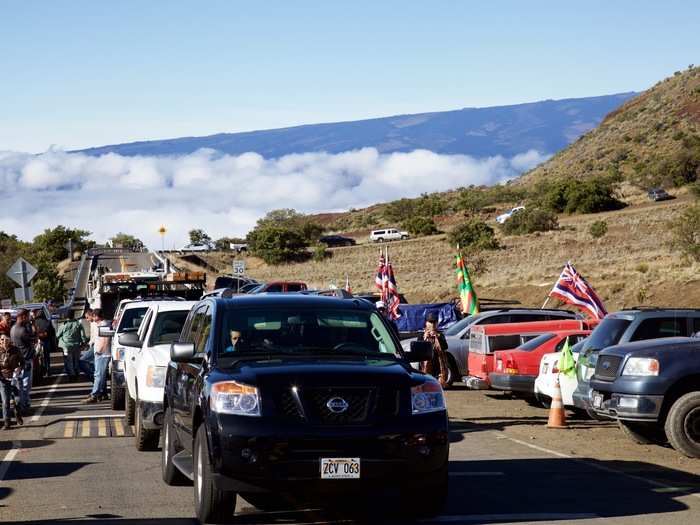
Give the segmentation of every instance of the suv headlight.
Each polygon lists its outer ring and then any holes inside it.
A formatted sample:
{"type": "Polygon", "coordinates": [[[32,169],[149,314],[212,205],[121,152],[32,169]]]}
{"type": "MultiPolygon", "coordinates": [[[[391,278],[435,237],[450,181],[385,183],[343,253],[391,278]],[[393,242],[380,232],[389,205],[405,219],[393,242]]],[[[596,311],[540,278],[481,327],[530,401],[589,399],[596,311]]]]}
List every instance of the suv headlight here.
{"type": "Polygon", "coordinates": [[[233,381],[225,381],[212,384],[210,395],[210,408],[214,411],[220,413],[248,416],[261,416],[260,407],[260,398],[258,389],[252,386],[243,384],[233,381]]]}
{"type": "Polygon", "coordinates": [[[658,360],[653,358],[633,357],[629,358],[624,367],[621,375],[642,376],[658,376],[660,367],[658,360]]]}
{"type": "Polygon", "coordinates": [[[166,371],[166,367],[162,366],[148,366],[147,371],[146,378],[146,382],[147,386],[152,387],[160,388],[164,387],[166,371]]]}
{"type": "Polygon", "coordinates": [[[434,380],[429,380],[422,384],[411,388],[412,396],[412,414],[419,414],[441,411],[445,411],[445,400],[443,390],[439,383],[434,380]]]}

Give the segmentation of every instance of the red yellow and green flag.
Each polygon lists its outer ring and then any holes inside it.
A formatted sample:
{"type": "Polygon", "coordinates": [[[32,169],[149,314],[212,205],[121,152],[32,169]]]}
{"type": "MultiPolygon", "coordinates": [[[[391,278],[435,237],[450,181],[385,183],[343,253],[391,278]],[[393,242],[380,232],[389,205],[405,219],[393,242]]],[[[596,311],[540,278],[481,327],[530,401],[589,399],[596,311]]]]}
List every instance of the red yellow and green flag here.
{"type": "Polygon", "coordinates": [[[465,314],[471,315],[479,313],[479,306],[477,296],[470,279],[469,273],[461,253],[456,256],[457,270],[456,269],[457,278],[457,284],[460,296],[462,313],[465,314]]]}

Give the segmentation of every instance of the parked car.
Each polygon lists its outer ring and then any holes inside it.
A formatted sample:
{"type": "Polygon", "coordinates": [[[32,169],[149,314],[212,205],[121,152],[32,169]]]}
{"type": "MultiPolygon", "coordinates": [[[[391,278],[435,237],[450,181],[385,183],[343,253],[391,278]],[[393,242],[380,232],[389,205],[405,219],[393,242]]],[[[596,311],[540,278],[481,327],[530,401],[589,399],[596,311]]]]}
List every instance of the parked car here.
{"type": "Polygon", "coordinates": [[[325,244],[329,247],[333,247],[352,246],[356,245],[355,239],[338,235],[331,235],[327,236],[320,237],[319,242],[325,244]]]}
{"type": "Polygon", "coordinates": [[[561,352],[567,340],[573,345],[584,339],[590,334],[590,330],[574,329],[576,330],[561,330],[545,333],[527,342],[512,350],[503,350],[494,352],[495,368],[494,372],[489,373],[490,386],[495,389],[528,394],[534,396],[534,384],[540,370],[540,364],[542,357],[546,354],[554,352],[561,352]]]}
{"type": "Polygon", "coordinates": [[[700,458],[700,364],[700,338],[675,337],[625,343],[602,350],[599,354],[594,374],[590,382],[592,388],[591,403],[595,412],[618,420],[621,428],[634,441],[641,444],[664,443],[668,440],[675,450],[689,457],[700,458]]]}
{"type": "Polygon", "coordinates": [[[648,195],[649,199],[656,202],[661,201],[673,199],[673,196],[669,195],[665,189],[661,188],[653,188],[648,191],[648,195]]]}
{"type": "Polygon", "coordinates": [[[229,249],[238,253],[247,252],[248,250],[248,244],[246,243],[229,243],[229,249]]]}
{"type": "Polygon", "coordinates": [[[130,332],[137,332],[151,302],[135,300],[122,300],[119,305],[111,329],[104,327],[99,327],[99,335],[103,337],[112,337],[111,344],[111,350],[110,397],[112,409],[119,410],[124,408],[126,386],[124,373],[125,361],[124,363],[126,349],[117,341],[120,335],[130,332]]]}
{"type": "Polygon", "coordinates": [[[468,375],[462,379],[470,389],[488,389],[492,387],[489,376],[495,369],[495,352],[499,350],[509,350],[514,349],[541,335],[552,331],[565,330],[585,330],[590,328],[589,320],[562,319],[558,320],[502,324],[480,325],[473,326],[470,333],[468,359],[467,363],[468,375]]]}
{"type": "MultiPolygon", "coordinates": [[[[468,357],[470,330],[472,326],[494,324],[530,322],[582,318],[577,314],[571,311],[551,309],[516,308],[504,308],[486,311],[462,319],[445,330],[444,334],[448,345],[448,359],[449,369],[448,386],[468,375],[468,357]]],[[[401,344],[405,351],[409,350],[411,344],[416,338],[404,339],[401,344]]]]}
{"type": "Polygon", "coordinates": [[[187,244],[179,250],[182,252],[204,252],[212,250],[212,244],[187,244]]]}
{"type": "Polygon", "coordinates": [[[517,206],[506,212],[496,217],[496,223],[503,224],[515,214],[525,209],[525,206],[517,206]]]}
{"type": "Polygon", "coordinates": [[[387,241],[400,240],[404,240],[409,238],[408,232],[399,230],[394,228],[387,228],[389,229],[372,230],[369,236],[370,241],[375,242],[381,243],[387,241]]]}
{"type": "Polygon", "coordinates": [[[158,446],[163,417],[164,384],[166,369],[170,356],[170,345],[178,340],[185,321],[191,309],[196,303],[192,301],[163,301],[150,304],[137,332],[127,332],[118,337],[119,345],[126,348],[125,357],[125,380],[127,387],[125,394],[125,411],[128,423],[134,425],[135,444],[138,450],[155,450],[158,446]]]}
{"type": "MultiPolygon", "coordinates": [[[[549,408],[552,399],[554,395],[556,382],[559,381],[562,400],[564,406],[573,408],[573,393],[577,386],[578,382],[575,375],[572,376],[561,374],[558,366],[561,353],[561,348],[557,352],[549,353],[542,356],[540,364],[539,373],[535,380],[534,387],[535,397],[545,408],[549,408]]],[[[585,341],[585,339],[571,346],[572,354],[575,362],[578,360],[579,352],[585,341]]]]}
{"type": "Polygon", "coordinates": [[[306,283],[299,281],[271,281],[273,282],[263,283],[246,293],[252,294],[269,293],[281,293],[298,292],[308,290],[308,287],[306,283]]]}
{"type": "MultiPolygon", "coordinates": [[[[195,482],[194,511],[201,523],[231,519],[238,493],[260,509],[278,507],[282,494],[291,494],[298,500],[319,492],[318,503],[325,504],[328,493],[346,495],[368,486],[398,489],[414,515],[433,515],[440,511],[448,491],[449,430],[444,395],[437,380],[412,368],[384,319],[370,304],[360,301],[300,294],[259,296],[240,296],[229,300],[207,299],[193,308],[178,342],[173,345],[165,382],[165,418],[162,457],[162,477],[169,485],[188,478],[195,482]]],[[[415,341],[410,350],[420,361],[432,358],[432,346],[415,341]]]]}
{"type": "Polygon", "coordinates": [[[577,374],[578,384],[573,396],[573,401],[575,406],[590,413],[595,416],[595,412],[591,410],[591,392],[589,381],[595,370],[599,352],[608,347],[622,343],[676,336],[686,337],[700,331],[700,309],[683,309],[640,308],[624,310],[607,315],[593,331],[582,347],[580,356],[577,362],[577,374]]]}
{"type": "Polygon", "coordinates": [[[251,278],[225,275],[216,277],[214,285],[215,290],[223,288],[241,289],[245,286],[249,284],[261,284],[251,278]]]}

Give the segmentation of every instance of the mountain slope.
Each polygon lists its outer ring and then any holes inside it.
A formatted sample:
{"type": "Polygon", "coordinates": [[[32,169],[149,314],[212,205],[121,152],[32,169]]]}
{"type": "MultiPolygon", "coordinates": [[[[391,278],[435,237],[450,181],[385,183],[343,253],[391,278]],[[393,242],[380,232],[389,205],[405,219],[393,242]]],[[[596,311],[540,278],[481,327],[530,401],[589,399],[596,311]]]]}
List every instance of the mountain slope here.
{"type": "Polygon", "coordinates": [[[271,159],[293,153],[325,151],[331,154],[372,146],[383,153],[411,151],[417,149],[426,149],[443,154],[466,154],[477,157],[500,155],[510,157],[532,149],[545,153],[554,153],[578,138],[583,133],[597,126],[607,114],[635,95],[635,92],[577,99],[551,100],[517,105],[481,108],[467,108],[459,110],[398,116],[347,122],[306,125],[280,129],[139,142],[90,148],[80,151],[94,156],[111,152],[127,156],[146,155],[178,155],[191,153],[201,148],[210,148],[228,154],[239,154],[252,151],[271,159]]]}
{"type": "Polygon", "coordinates": [[[636,97],[626,102],[603,120],[600,126],[584,135],[571,145],[521,178],[520,182],[525,184],[542,179],[577,177],[581,178],[602,175],[617,175],[641,187],[660,185],[681,185],[700,176],[700,66],[677,72],[636,97]]]}

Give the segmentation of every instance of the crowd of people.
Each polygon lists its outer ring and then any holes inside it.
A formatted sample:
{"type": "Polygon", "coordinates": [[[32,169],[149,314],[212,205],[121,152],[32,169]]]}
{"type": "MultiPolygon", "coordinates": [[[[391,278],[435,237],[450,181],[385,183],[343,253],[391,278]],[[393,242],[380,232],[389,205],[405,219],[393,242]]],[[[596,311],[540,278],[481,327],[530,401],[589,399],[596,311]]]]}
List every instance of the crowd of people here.
{"type": "Polygon", "coordinates": [[[99,337],[99,325],[103,320],[100,310],[87,310],[84,318],[90,323],[89,336],[85,332],[82,321],[75,319],[74,311],[68,311],[65,320],[56,332],[53,324],[42,309],[30,310],[20,308],[13,319],[9,311],[0,315],[0,396],[2,403],[2,417],[0,428],[7,430],[12,427],[13,412],[16,424],[23,425],[23,415],[27,415],[31,409],[31,394],[35,357],[40,354],[43,358],[43,369],[45,378],[51,376],[51,355],[60,351],[63,355],[63,368],[70,381],[77,381],[81,373],[94,383],[90,393],[83,403],[95,403],[107,398],[107,373],[111,357],[109,337],[99,337]]]}

